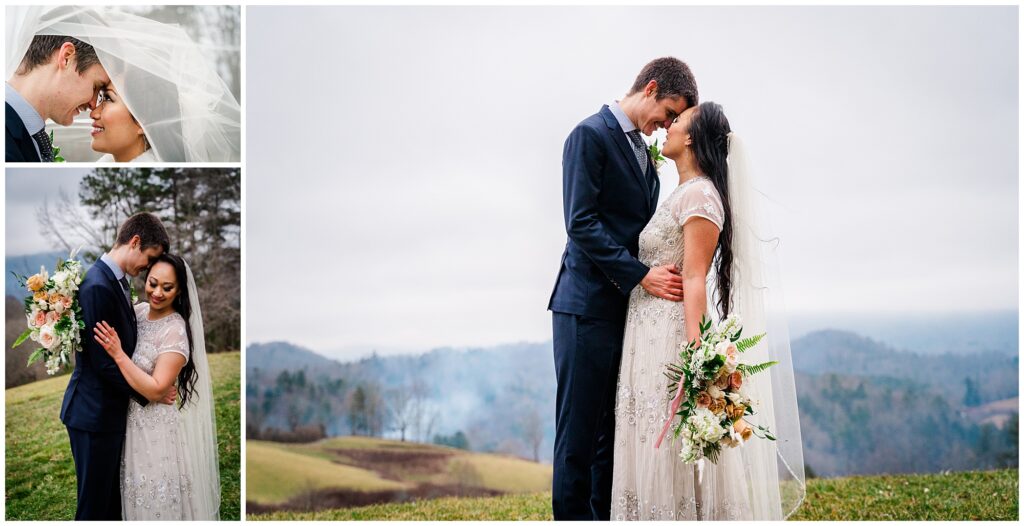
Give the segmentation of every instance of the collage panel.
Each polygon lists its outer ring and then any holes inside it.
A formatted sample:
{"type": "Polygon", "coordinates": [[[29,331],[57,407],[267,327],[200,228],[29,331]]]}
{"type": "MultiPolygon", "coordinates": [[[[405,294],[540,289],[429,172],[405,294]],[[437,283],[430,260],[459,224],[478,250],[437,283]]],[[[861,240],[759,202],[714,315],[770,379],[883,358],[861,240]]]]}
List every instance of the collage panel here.
{"type": "Polygon", "coordinates": [[[6,520],[236,520],[240,519],[241,339],[241,174],[238,168],[7,168],[5,175],[5,314],[6,520]]]}
{"type": "Polygon", "coordinates": [[[742,6],[738,7],[650,6],[251,6],[246,9],[247,102],[261,114],[247,126],[247,266],[245,366],[246,514],[250,520],[1013,520],[1019,517],[1018,96],[1018,7],[742,6]]]}
{"type": "Polygon", "coordinates": [[[168,6],[6,6],[6,162],[32,162],[241,163],[241,7],[236,5],[168,6]]]}

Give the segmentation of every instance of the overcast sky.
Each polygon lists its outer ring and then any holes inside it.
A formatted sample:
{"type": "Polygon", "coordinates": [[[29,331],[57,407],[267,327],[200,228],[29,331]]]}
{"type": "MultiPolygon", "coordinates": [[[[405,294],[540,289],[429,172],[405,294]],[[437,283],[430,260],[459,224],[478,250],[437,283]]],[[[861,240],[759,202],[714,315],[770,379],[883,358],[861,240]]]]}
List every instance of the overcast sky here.
{"type": "Polygon", "coordinates": [[[80,179],[93,170],[86,168],[12,168],[6,170],[5,185],[6,197],[5,216],[5,243],[6,257],[33,254],[61,249],[42,235],[37,217],[37,212],[46,200],[57,204],[61,189],[75,202],[79,201],[77,197],[80,179]]]}
{"type": "MultiPolygon", "coordinates": [[[[247,11],[247,335],[250,342],[284,339],[320,350],[353,355],[370,348],[421,350],[440,345],[479,345],[550,338],[550,314],[545,310],[565,241],[561,196],[562,143],[575,124],[625,93],[645,62],[667,54],[686,60],[696,75],[702,99],[722,103],[735,131],[744,136],[760,187],[778,204],[773,221],[782,238],[782,261],[787,301],[792,312],[909,312],[1017,308],[1018,8],[974,8],[695,8],[479,8],[250,7],[247,11]]],[[[671,164],[662,169],[662,198],[674,188],[678,177],[671,164]]]]}

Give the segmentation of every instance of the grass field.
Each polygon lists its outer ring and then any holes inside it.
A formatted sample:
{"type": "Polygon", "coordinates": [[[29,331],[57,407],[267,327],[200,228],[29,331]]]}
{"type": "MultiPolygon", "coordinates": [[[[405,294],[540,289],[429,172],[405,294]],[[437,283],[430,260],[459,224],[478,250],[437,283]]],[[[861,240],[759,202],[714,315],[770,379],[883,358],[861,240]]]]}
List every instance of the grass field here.
{"type": "Polygon", "coordinates": [[[247,500],[251,507],[305,509],[309,506],[322,507],[324,499],[380,502],[395,497],[405,501],[420,495],[522,493],[543,491],[550,486],[551,470],[548,466],[506,456],[478,453],[438,446],[361,437],[338,437],[307,444],[284,444],[247,440],[247,500]]]}
{"type": "MultiPolygon", "coordinates": [[[[803,504],[791,520],[1018,520],[1018,470],[1008,470],[944,474],[855,477],[832,479],[815,479],[808,481],[808,492],[803,504]]],[[[550,492],[506,495],[490,498],[448,498],[313,512],[278,512],[247,516],[251,520],[490,520],[551,520],[550,492]]]]}
{"type": "MultiPolygon", "coordinates": [[[[72,520],[76,505],[76,478],[67,432],[59,418],[60,406],[70,374],[5,390],[6,425],[6,520],[72,520]]],[[[209,354],[213,378],[216,405],[222,499],[221,520],[240,520],[240,352],[209,354]]]]}

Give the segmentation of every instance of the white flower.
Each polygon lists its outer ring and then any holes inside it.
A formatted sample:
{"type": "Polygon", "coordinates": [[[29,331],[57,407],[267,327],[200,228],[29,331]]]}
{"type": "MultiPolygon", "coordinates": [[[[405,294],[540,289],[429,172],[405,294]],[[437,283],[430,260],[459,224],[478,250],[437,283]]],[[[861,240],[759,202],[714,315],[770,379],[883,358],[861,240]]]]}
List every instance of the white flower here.
{"type": "Polygon", "coordinates": [[[713,384],[708,386],[706,390],[710,396],[714,399],[719,399],[724,397],[724,392],[713,384]]]}
{"type": "Polygon", "coordinates": [[[53,324],[47,324],[40,328],[38,341],[42,346],[48,350],[51,350],[60,345],[60,339],[55,330],[53,324]]]}
{"type": "Polygon", "coordinates": [[[59,354],[54,354],[47,359],[45,363],[47,372],[47,374],[52,375],[56,374],[60,369],[62,365],[62,361],[59,354]]]}
{"type": "Polygon", "coordinates": [[[700,449],[696,448],[694,443],[691,440],[687,439],[682,441],[682,446],[679,455],[683,462],[687,463],[691,463],[695,462],[701,453],[700,449]]]}
{"type": "Polygon", "coordinates": [[[727,431],[723,429],[720,423],[719,418],[706,408],[697,408],[686,421],[691,428],[694,437],[699,440],[708,443],[715,443],[724,436],[727,431]]]}

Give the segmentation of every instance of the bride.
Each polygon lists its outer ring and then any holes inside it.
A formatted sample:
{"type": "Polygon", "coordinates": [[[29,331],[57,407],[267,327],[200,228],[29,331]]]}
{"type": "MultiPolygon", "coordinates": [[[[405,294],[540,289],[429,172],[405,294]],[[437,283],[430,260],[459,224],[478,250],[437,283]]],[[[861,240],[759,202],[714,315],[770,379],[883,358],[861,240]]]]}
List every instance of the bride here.
{"type": "Polygon", "coordinates": [[[156,157],[142,127],[128,109],[120,95],[113,86],[110,85],[100,91],[99,99],[95,109],[90,112],[90,116],[93,120],[92,139],[91,146],[93,150],[106,153],[97,161],[102,162],[157,162],[156,157]]]}
{"type": "Polygon", "coordinates": [[[110,81],[102,102],[108,106],[93,111],[92,145],[98,151],[108,153],[99,161],[178,162],[240,162],[241,109],[239,104],[209,58],[210,48],[198,44],[178,25],[166,24],[130,13],[120,8],[104,6],[33,6],[7,8],[7,64],[19,62],[36,35],[64,35],[76,38],[92,46],[110,81]],[[113,110],[116,104],[131,120],[123,122],[126,141],[129,130],[136,132],[131,149],[120,152],[121,142],[106,139],[113,135],[113,118],[106,118],[106,110],[113,110]]]}
{"type": "Polygon", "coordinates": [[[777,283],[770,270],[774,255],[765,241],[763,221],[757,219],[753,190],[748,180],[740,141],[735,137],[720,105],[708,101],[681,114],[668,130],[663,155],[675,161],[680,185],[667,197],[640,235],[639,260],[651,267],[675,262],[682,270],[685,301],[677,304],[649,294],[639,286],[630,295],[616,399],[611,519],[616,520],[781,520],[797,509],[804,495],[802,454],[788,337],[784,323],[775,323],[782,310],[770,303],[778,299],[777,283]],[[672,414],[664,371],[688,342],[700,337],[699,323],[703,315],[721,319],[734,312],[741,317],[746,335],[768,332],[761,344],[743,354],[744,362],[757,363],[771,359],[781,362],[767,372],[744,379],[744,391],[761,404],[750,420],[771,428],[779,440],[739,439],[738,448],[725,447],[716,465],[707,461],[703,466],[684,464],[679,457],[681,446],[668,440],[657,449],[655,443],[672,414]],[[707,312],[709,303],[715,303],[717,312],[707,312]],[[713,267],[712,284],[708,285],[709,270],[713,267]]]}
{"type": "Polygon", "coordinates": [[[122,348],[117,333],[105,322],[100,322],[94,329],[96,340],[114,360],[122,374],[132,388],[152,401],[159,400],[176,381],[180,407],[162,404],[150,404],[144,407],[134,400],[130,402],[120,477],[122,516],[124,520],[217,520],[219,515],[220,490],[210,370],[206,356],[202,320],[195,283],[190,269],[180,257],[164,253],[151,267],[146,277],[146,290],[149,301],[135,305],[139,338],[133,357],[129,357],[122,348]]]}

